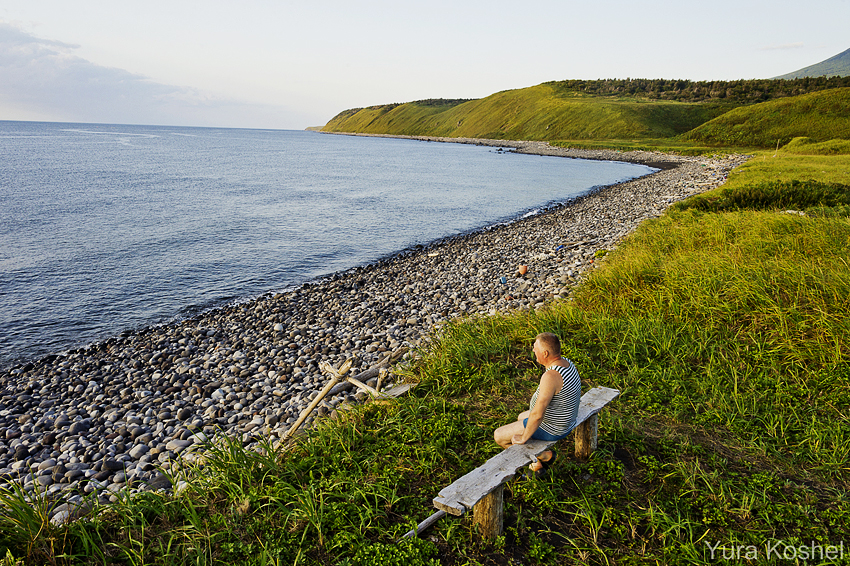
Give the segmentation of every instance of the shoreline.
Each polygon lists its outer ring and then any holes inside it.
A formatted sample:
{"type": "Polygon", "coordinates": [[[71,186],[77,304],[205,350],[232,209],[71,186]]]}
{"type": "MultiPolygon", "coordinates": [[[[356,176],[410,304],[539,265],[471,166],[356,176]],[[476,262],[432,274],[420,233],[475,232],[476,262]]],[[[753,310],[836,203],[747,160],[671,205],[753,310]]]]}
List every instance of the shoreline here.
{"type": "Polygon", "coordinates": [[[509,147],[521,154],[562,157],[577,159],[608,161],[618,161],[645,165],[663,170],[675,168],[679,163],[678,158],[683,156],[636,150],[625,152],[614,150],[601,149],[597,150],[558,147],[552,146],[547,141],[505,140],[478,138],[397,135],[387,134],[353,133],[323,131],[315,130],[321,134],[402,139],[417,141],[448,143],[454,143],[492,147],[509,147]]]}
{"type": "MultiPolygon", "coordinates": [[[[511,147],[523,153],[643,163],[665,163],[669,167],[631,181],[603,187],[530,216],[401,251],[384,259],[308,282],[292,290],[214,309],[170,325],[153,327],[0,371],[0,484],[21,480],[25,488],[37,485],[51,496],[72,492],[71,504],[88,494],[110,501],[120,489],[155,489],[168,486],[156,466],[175,472],[177,456],[187,460],[203,439],[221,431],[240,438],[247,448],[264,439],[279,439],[327,380],[318,370],[320,360],[336,365],[348,358],[356,358],[352,374],[369,368],[390,352],[417,345],[441,324],[455,317],[540,307],[547,301],[565,297],[593,266],[596,251],[612,249],[643,220],[660,215],[672,202],[721,185],[729,171],[747,157],[702,158],[640,152],[554,148],[543,142],[425,138],[421,140],[511,147]],[[519,264],[529,265],[525,278],[516,273],[519,264]]],[[[365,395],[342,391],[319,404],[316,416],[331,414],[340,406],[362,400],[365,395]]]]}
{"type": "MultiPolygon", "coordinates": [[[[490,147],[511,148],[513,153],[544,156],[603,161],[616,161],[644,165],[662,170],[675,168],[678,163],[665,160],[659,161],[654,156],[663,154],[636,151],[625,154],[611,150],[584,150],[549,146],[548,142],[500,140],[479,138],[451,138],[443,137],[331,132],[313,131],[317,133],[361,137],[379,137],[431,142],[452,143],[490,147]]],[[[210,312],[257,300],[274,291],[267,291],[220,302],[214,306],[192,310],[196,313],[181,319],[176,315],[164,321],[140,327],[122,329],[113,335],[96,338],[91,342],[78,341],[65,347],[61,350],[38,355],[33,358],[18,358],[0,366],[0,387],[2,387],[4,374],[32,365],[47,358],[62,356],[92,347],[117,336],[123,337],[153,329],[182,324],[183,320],[196,318],[210,312]]],[[[511,224],[531,215],[547,213],[573,202],[610,185],[593,186],[584,194],[561,201],[548,203],[535,210],[529,210],[509,220],[497,220],[492,224],[470,229],[462,233],[438,238],[432,241],[391,252],[368,263],[317,277],[297,284],[286,286],[284,292],[367,265],[377,264],[418,249],[490,229],[505,224],[511,224]]]]}

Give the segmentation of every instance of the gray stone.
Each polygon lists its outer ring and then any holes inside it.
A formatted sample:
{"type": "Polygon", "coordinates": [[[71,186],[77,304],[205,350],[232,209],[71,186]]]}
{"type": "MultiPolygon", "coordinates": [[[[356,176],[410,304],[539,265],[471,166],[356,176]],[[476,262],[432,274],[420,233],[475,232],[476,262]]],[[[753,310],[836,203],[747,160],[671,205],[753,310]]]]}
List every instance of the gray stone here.
{"type": "Polygon", "coordinates": [[[80,421],[72,423],[67,432],[72,435],[87,431],[89,427],[89,423],[85,421],[80,421]]]}
{"type": "Polygon", "coordinates": [[[46,469],[55,467],[58,461],[54,458],[50,458],[41,462],[37,467],[38,472],[46,469]]]}
{"type": "Polygon", "coordinates": [[[191,440],[194,444],[202,444],[210,440],[206,433],[202,432],[197,432],[192,435],[193,436],[187,440],[191,440]]]}
{"type": "Polygon", "coordinates": [[[61,526],[65,524],[70,521],[72,515],[70,510],[66,509],[56,511],[51,517],[50,522],[55,526],[61,526]]]}
{"type": "Polygon", "coordinates": [[[105,459],[103,462],[103,470],[114,471],[123,470],[125,465],[121,462],[114,459],[105,459]]]}
{"type": "Polygon", "coordinates": [[[193,444],[191,440],[174,439],[170,441],[165,445],[167,450],[179,453],[189,446],[193,444]]]}
{"type": "Polygon", "coordinates": [[[167,476],[158,472],[151,481],[148,482],[148,487],[153,490],[164,489],[168,489],[172,486],[171,482],[167,476]]]}
{"type": "Polygon", "coordinates": [[[85,475],[84,471],[78,469],[74,470],[70,470],[65,473],[64,477],[69,481],[73,481],[80,478],[84,477],[85,475]]]}
{"type": "Polygon", "coordinates": [[[132,459],[136,460],[140,458],[149,452],[148,446],[141,444],[136,444],[128,453],[132,459]]]}

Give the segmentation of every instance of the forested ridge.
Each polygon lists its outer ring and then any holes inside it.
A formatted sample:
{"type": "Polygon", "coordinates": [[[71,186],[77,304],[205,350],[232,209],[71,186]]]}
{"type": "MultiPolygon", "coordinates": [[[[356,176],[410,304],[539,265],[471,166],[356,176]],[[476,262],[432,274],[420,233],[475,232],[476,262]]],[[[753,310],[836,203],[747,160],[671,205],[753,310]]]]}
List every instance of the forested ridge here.
{"type": "Polygon", "coordinates": [[[850,77],[808,77],[797,79],[760,79],[725,81],[700,81],[657,79],[615,79],[554,81],[543,83],[553,87],[561,94],[575,93],[602,96],[632,96],[650,99],[689,102],[726,102],[734,104],[749,104],[836,88],[850,87],[850,77]]]}
{"type": "MultiPolygon", "coordinates": [[[[729,81],[695,81],[680,79],[642,79],[638,78],[585,80],[579,79],[546,82],[542,83],[554,88],[557,94],[565,95],[576,94],[617,97],[633,97],[651,100],[727,103],[737,105],[750,104],[837,88],[850,87],[850,76],[844,77],[811,77],[795,79],[753,79],[729,81]]],[[[445,99],[440,98],[413,101],[406,103],[423,107],[450,108],[476,99],[445,99]]],[[[365,108],[389,111],[404,104],[400,102],[370,106],[365,108]]],[[[349,116],[364,108],[351,108],[339,113],[336,118],[349,116]]]]}

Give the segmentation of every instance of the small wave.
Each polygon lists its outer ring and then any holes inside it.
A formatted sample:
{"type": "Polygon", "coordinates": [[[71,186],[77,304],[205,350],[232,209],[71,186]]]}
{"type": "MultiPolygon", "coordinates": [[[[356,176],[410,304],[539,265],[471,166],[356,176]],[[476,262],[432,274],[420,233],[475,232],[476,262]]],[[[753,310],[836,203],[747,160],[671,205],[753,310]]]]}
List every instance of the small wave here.
{"type": "Polygon", "coordinates": [[[131,136],[149,138],[157,138],[161,136],[154,134],[126,133],[127,132],[117,132],[97,131],[77,129],[63,129],[64,132],[80,133],[96,135],[131,136]]]}
{"type": "Polygon", "coordinates": [[[0,135],[0,139],[55,139],[60,138],[60,136],[46,135],[29,135],[24,134],[20,135],[0,135]]]}

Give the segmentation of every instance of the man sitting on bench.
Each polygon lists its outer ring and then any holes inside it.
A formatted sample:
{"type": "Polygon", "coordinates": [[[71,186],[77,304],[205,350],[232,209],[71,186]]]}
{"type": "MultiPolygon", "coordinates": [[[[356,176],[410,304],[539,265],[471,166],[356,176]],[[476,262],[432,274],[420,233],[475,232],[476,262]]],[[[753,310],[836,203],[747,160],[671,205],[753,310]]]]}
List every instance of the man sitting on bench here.
{"type": "MultiPolygon", "coordinates": [[[[574,364],[569,360],[561,357],[561,347],[559,338],[555,334],[547,332],[537,335],[532,349],[538,363],[544,366],[546,371],[542,374],[540,382],[530,401],[530,409],[519,414],[517,421],[498,427],[494,433],[494,440],[505,449],[513,444],[523,444],[531,439],[554,441],[564,438],[574,428],[581,398],[581,378],[574,364]]],[[[553,450],[548,450],[539,455],[538,462],[531,463],[530,470],[538,475],[542,473],[554,462],[555,454],[553,450]]]]}

